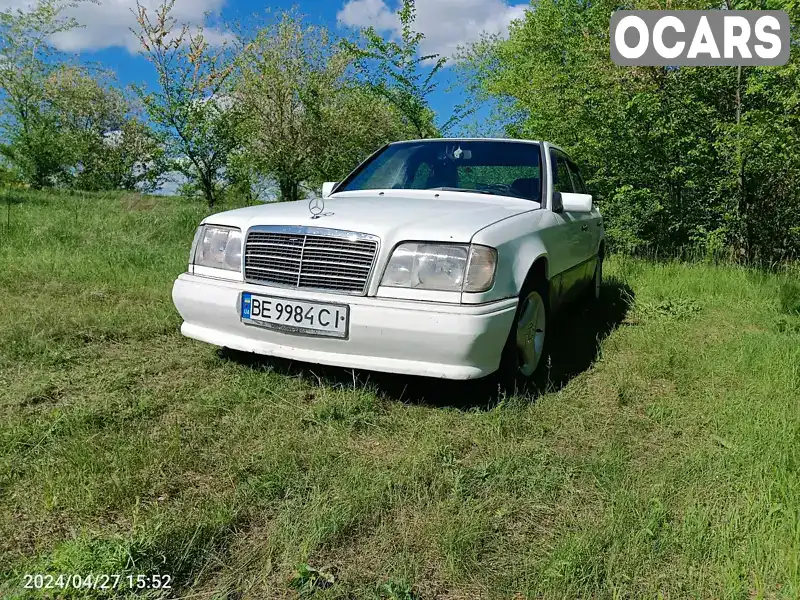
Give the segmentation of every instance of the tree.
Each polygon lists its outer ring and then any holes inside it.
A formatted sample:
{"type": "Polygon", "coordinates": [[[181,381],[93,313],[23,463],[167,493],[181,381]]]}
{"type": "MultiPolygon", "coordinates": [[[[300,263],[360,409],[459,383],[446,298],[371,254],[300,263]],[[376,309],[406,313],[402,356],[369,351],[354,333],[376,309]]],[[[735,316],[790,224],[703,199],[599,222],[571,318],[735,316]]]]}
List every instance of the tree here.
{"type": "Polygon", "coordinates": [[[19,168],[34,188],[56,185],[92,190],[109,189],[130,189],[151,190],[157,185],[164,170],[162,146],[147,126],[132,115],[128,100],[103,73],[92,74],[82,67],[63,65],[52,70],[47,77],[38,82],[38,102],[27,112],[27,119],[9,130],[3,154],[19,168]]]}
{"type": "Polygon", "coordinates": [[[236,166],[232,170],[248,181],[271,180],[277,183],[281,201],[299,200],[304,194],[303,186],[316,187],[326,178],[341,177],[377,148],[403,134],[402,120],[397,112],[354,82],[350,73],[351,57],[340,48],[325,28],[305,25],[300,16],[291,12],[282,14],[275,22],[259,29],[252,39],[242,39],[235,98],[247,116],[240,124],[243,151],[237,154],[236,166]]]}
{"type": "Polygon", "coordinates": [[[236,126],[241,114],[229,93],[229,83],[234,70],[234,62],[228,45],[224,43],[219,47],[214,47],[206,36],[202,27],[192,29],[188,24],[179,25],[171,13],[176,0],[167,0],[155,10],[153,19],[145,7],[137,2],[137,34],[142,46],[142,52],[155,68],[158,79],[158,90],[150,91],[140,86],[135,88],[152,122],[163,136],[168,156],[172,159],[174,168],[186,177],[190,185],[199,190],[210,207],[214,207],[226,187],[225,170],[229,156],[237,147],[236,126]]]}
{"type": "Polygon", "coordinates": [[[80,172],[76,176],[74,186],[79,189],[88,190],[125,190],[152,193],[164,182],[166,173],[169,167],[165,157],[164,144],[145,123],[135,117],[127,117],[119,129],[107,132],[102,136],[94,137],[84,150],[80,172]]]}
{"type": "Polygon", "coordinates": [[[59,130],[56,114],[39,106],[31,106],[25,116],[24,125],[7,128],[4,142],[0,147],[0,154],[19,170],[24,180],[35,190],[68,183],[73,155],[68,138],[59,130]]]}
{"type": "MultiPolygon", "coordinates": [[[[800,254],[797,236],[800,174],[795,157],[800,155],[796,124],[798,56],[795,51],[787,67],[714,68],[620,67],[610,62],[608,16],[617,6],[605,0],[594,2],[540,0],[521,22],[512,25],[508,40],[485,39],[461,57],[462,75],[476,100],[497,99],[505,109],[506,131],[509,136],[552,141],[565,148],[583,166],[606,217],[612,247],[623,251],[673,253],[700,250],[711,255],[724,252],[763,262],[800,254]]],[[[685,0],[671,8],[702,9],[719,7],[703,0],[685,0]]],[[[796,20],[798,11],[788,2],[785,7],[796,20]]],[[[755,8],[735,1],[730,8],[755,8]]],[[[634,3],[630,8],[652,8],[634,3]]]]}
{"type": "Polygon", "coordinates": [[[0,85],[3,116],[0,120],[4,141],[0,151],[30,185],[36,188],[58,185],[95,189],[114,187],[152,179],[155,163],[150,159],[158,153],[153,147],[145,148],[133,138],[148,134],[143,124],[136,125],[131,121],[130,104],[122,92],[115,88],[110,74],[74,64],[50,45],[49,41],[53,35],[79,26],[75,21],[65,16],[65,11],[78,3],[53,0],[41,0],[28,10],[7,11],[0,13],[0,34],[1,48],[0,85]],[[124,148],[128,164],[116,164],[117,177],[97,177],[99,172],[110,167],[111,162],[124,148]],[[109,144],[110,140],[119,139],[123,131],[128,133],[123,144],[109,144]],[[144,153],[134,157],[132,153],[138,150],[144,153]]]}
{"type": "Polygon", "coordinates": [[[441,127],[436,125],[436,116],[430,105],[430,97],[439,86],[438,78],[448,59],[437,54],[419,56],[420,43],[425,39],[424,34],[415,31],[416,8],[415,0],[403,0],[398,15],[401,26],[401,37],[399,42],[384,39],[373,27],[364,28],[361,33],[363,40],[362,47],[344,39],[342,45],[356,62],[358,70],[370,90],[387,101],[396,108],[419,138],[438,137],[468,114],[463,105],[455,108],[454,113],[441,127]]]}
{"type": "MultiPolygon", "coordinates": [[[[121,132],[126,123],[129,106],[122,92],[110,85],[109,73],[90,74],[83,68],[64,65],[53,72],[44,83],[45,99],[43,109],[50,117],[56,131],[55,135],[65,148],[61,153],[62,169],[61,181],[66,185],[86,189],[86,184],[100,162],[109,160],[111,153],[102,152],[106,141],[121,132]]],[[[115,187],[110,181],[99,188],[100,180],[88,189],[107,189],[115,187]]]]}
{"type": "Polygon", "coordinates": [[[314,189],[319,189],[324,181],[340,181],[371,154],[387,143],[416,137],[417,133],[407,122],[396,107],[357,82],[352,81],[344,85],[323,110],[322,130],[324,134],[325,151],[314,156],[314,174],[308,181],[314,189]]]}
{"type": "Polygon", "coordinates": [[[346,67],[346,62],[341,55],[333,51],[328,32],[324,28],[304,25],[296,15],[284,12],[276,23],[259,29],[240,57],[241,73],[236,94],[249,118],[242,123],[243,135],[254,170],[275,180],[279,186],[281,200],[292,201],[300,198],[300,186],[313,172],[313,156],[321,150],[323,132],[320,127],[322,106],[334,95],[346,67]]]}
{"type": "Polygon", "coordinates": [[[39,0],[32,8],[0,11],[0,126],[5,142],[0,149],[5,157],[18,168],[27,182],[36,188],[55,184],[67,175],[70,159],[65,155],[71,151],[69,143],[58,127],[58,114],[53,112],[46,88],[48,81],[58,69],[61,56],[49,42],[50,36],[79,26],[74,20],[65,16],[65,11],[78,3],[59,0],[39,0]]]}
{"type": "Polygon", "coordinates": [[[0,157],[0,189],[11,186],[17,186],[23,183],[23,182],[18,171],[1,156],[0,157]]]}

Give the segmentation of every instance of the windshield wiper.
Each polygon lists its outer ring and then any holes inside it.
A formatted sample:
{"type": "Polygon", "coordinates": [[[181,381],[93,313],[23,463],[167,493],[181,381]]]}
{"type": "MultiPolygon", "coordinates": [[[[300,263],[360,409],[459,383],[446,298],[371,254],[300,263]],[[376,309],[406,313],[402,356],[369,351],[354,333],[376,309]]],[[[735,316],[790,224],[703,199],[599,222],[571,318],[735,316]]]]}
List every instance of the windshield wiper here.
{"type": "Polygon", "coordinates": [[[461,192],[474,193],[488,195],[496,195],[496,193],[485,190],[470,189],[466,188],[450,187],[436,187],[434,188],[427,188],[428,190],[432,190],[461,192]]]}
{"type": "Polygon", "coordinates": [[[435,188],[428,188],[428,190],[453,191],[458,192],[473,193],[487,195],[502,196],[516,198],[530,201],[539,202],[538,200],[535,200],[522,195],[516,194],[510,191],[504,192],[486,190],[452,187],[437,187],[435,188]]]}

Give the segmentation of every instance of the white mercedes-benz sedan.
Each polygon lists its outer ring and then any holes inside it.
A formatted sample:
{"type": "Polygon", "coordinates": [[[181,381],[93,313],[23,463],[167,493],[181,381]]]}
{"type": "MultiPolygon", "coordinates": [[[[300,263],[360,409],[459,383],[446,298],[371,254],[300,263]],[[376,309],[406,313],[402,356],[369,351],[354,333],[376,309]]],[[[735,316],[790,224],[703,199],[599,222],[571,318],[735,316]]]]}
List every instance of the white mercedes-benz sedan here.
{"type": "Polygon", "coordinates": [[[190,338],[230,349],[326,365],[458,380],[478,379],[499,372],[528,379],[543,368],[552,315],[574,298],[599,298],[604,250],[604,224],[577,166],[561,149],[544,142],[497,139],[432,139],[389,144],[372,155],[342,182],[325,184],[322,197],[300,202],[267,204],[216,214],[203,220],[194,239],[188,269],[174,284],[173,300],[184,321],[181,333],[190,338]]]}

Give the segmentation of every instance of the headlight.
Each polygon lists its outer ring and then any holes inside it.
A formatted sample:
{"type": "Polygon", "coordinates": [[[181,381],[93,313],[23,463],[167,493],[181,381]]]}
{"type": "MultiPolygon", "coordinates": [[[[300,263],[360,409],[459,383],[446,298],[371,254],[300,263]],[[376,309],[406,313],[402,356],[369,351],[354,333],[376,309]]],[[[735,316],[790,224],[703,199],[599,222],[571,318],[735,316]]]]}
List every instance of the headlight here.
{"type": "Polygon", "coordinates": [[[496,250],[485,246],[468,245],[417,243],[404,243],[396,248],[385,271],[382,286],[421,289],[434,291],[481,292],[489,290],[494,283],[497,260],[496,250]]]}
{"type": "Polygon", "coordinates": [[[195,238],[193,257],[193,265],[233,271],[240,271],[242,263],[242,234],[239,229],[216,226],[206,225],[199,228],[195,238]]]}

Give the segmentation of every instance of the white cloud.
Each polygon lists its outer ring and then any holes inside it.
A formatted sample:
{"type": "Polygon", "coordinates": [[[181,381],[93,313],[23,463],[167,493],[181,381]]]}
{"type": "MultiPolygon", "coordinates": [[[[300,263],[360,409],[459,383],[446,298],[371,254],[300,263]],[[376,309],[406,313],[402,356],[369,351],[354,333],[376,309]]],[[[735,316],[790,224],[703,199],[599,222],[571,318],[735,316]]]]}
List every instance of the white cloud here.
{"type": "Polygon", "coordinates": [[[344,25],[355,27],[368,26],[372,26],[381,31],[393,31],[399,29],[400,24],[396,12],[391,11],[387,6],[383,0],[349,0],[337,14],[337,20],[344,25]]]}
{"type": "MultiPolygon", "coordinates": [[[[492,34],[499,33],[505,35],[511,22],[516,19],[522,18],[529,4],[520,4],[510,5],[504,0],[416,0],[417,15],[415,28],[426,36],[419,48],[423,54],[440,54],[448,57],[453,55],[459,47],[479,39],[483,31],[492,34]]],[[[400,35],[399,21],[396,15],[397,4],[388,5],[386,0],[348,0],[336,16],[340,24],[350,27],[374,26],[378,31],[386,32],[395,37],[400,35]]]]}
{"type": "MultiPolygon", "coordinates": [[[[52,42],[60,50],[71,52],[86,50],[98,50],[111,47],[123,47],[133,53],[139,51],[139,42],[129,28],[136,28],[136,19],[133,11],[136,9],[136,0],[100,0],[99,3],[83,2],[76,7],[68,10],[65,14],[75,18],[82,27],[53,36],[52,42]]],[[[218,13],[227,0],[177,0],[172,13],[179,23],[186,23],[197,26],[205,22],[205,12],[218,13]]],[[[32,5],[31,0],[0,0],[0,10],[22,8],[32,5]]],[[[220,44],[226,37],[224,32],[208,27],[204,33],[211,44],[220,44]]],[[[162,0],[139,0],[151,13],[160,4],[162,0]]]]}

